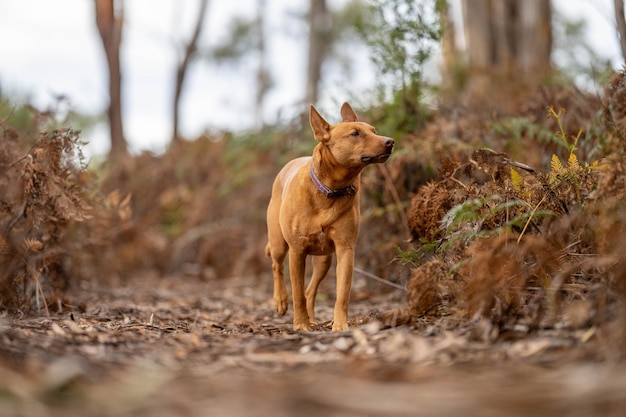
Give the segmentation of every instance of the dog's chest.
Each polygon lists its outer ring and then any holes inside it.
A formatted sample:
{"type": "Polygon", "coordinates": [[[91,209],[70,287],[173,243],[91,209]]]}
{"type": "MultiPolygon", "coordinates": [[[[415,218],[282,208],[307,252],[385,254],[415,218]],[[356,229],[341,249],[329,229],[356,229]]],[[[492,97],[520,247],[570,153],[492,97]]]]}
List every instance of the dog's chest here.
{"type": "Polygon", "coordinates": [[[332,254],[338,245],[348,242],[355,243],[358,227],[358,206],[343,204],[334,204],[330,207],[315,207],[310,203],[305,207],[300,207],[295,211],[285,210],[282,214],[284,215],[282,226],[284,236],[290,247],[311,255],[315,256],[332,254]]]}
{"type": "Polygon", "coordinates": [[[345,215],[339,219],[332,219],[333,221],[323,215],[309,217],[307,222],[299,222],[299,231],[298,236],[300,241],[299,243],[308,254],[317,256],[331,254],[335,251],[338,238],[342,242],[354,241],[356,237],[355,231],[358,227],[351,215],[345,215]]]}
{"type": "Polygon", "coordinates": [[[335,250],[336,219],[328,216],[329,212],[321,211],[323,212],[313,213],[309,212],[307,216],[299,216],[293,219],[292,227],[293,235],[297,241],[297,245],[301,247],[306,253],[313,255],[324,255],[333,253],[335,250]]]}
{"type": "Polygon", "coordinates": [[[335,245],[333,240],[325,230],[321,229],[320,231],[301,236],[303,245],[306,249],[306,252],[312,255],[326,255],[335,252],[335,245]]]}

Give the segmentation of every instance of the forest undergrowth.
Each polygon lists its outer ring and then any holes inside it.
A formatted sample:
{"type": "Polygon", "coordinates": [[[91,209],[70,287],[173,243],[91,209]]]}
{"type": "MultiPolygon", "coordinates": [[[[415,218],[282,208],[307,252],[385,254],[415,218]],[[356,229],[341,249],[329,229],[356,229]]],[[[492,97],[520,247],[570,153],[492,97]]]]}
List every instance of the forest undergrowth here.
{"type": "MultiPolygon", "coordinates": [[[[357,257],[357,269],[406,288],[407,296],[405,306],[391,306],[378,317],[388,326],[407,324],[419,327],[436,323],[446,328],[463,323],[488,329],[479,336],[491,341],[510,331],[526,333],[545,328],[589,329],[588,337],[606,337],[623,346],[624,313],[622,305],[626,291],[625,242],[626,196],[626,79],[623,71],[615,75],[600,98],[568,85],[545,86],[519,96],[503,112],[456,110],[443,106],[418,130],[398,139],[399,148],[387,165],[366,170],[363,179],[363,219],[357,257]]],[[[269,276],[269,264],[262,254],[265,241],[265,211],[271,183],[282,162],[300,154],[304,142],[314,145],[311,135],[296,138],[289,131],[252,137],[204,137],[176,144],[160,156],[146,152],[111,165],[92,167],[82,157],[79,133],[70,129],[45,131],[36,138],[22,136],[3,120],[0,153],[0,287],[0,309],[11,316],[50,315],[77,308],[69,290],[80,288],[81,282],[124,283],[146,274],[164,277],[179,276],[208,281],[238,276],[269,276]]],[[[395,290],[373,281],[367,286],[371,294],[395,290]]]]}
{"type": "MultiPolygon", "coordinates": [[[[526,334],[540,329],[589,330],[585,338],[597,337],[620,350],[624,346],[624,299],[626,287],[625,193],[626,83],[623,72],[613,77],[593,117],[584,121],[580,112],[567,119],[568,107],[545,106],[544,119],[538,126],[520,118],[494,121],[497,133],[509,143],[499,147],[495,135],[490,138],[494,148],[483,147],[466,152],[440,154],[439,178],[421,186],[410,202],[408,220],[414,247],[400,254],[400,260],[413,268],[408,286],[407,307],[388,316],[399,322],[438,320],[475,323],[481,330],[480,338],[494,341],[506,333],[526,334]],[[503,151],[514,141],[523,141],[524,150],[518,153],[519,162],[503,151]]],[[[563,97],[579,100],[579,92],[573,91],[563,97]]]]}

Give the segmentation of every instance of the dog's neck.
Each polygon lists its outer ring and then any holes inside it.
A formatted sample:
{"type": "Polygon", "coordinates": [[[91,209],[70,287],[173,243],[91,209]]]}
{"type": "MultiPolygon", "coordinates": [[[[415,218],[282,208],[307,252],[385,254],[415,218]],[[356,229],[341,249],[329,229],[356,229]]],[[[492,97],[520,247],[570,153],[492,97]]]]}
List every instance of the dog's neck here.
{"type": "Polygon", "coordinates": [[[353,172],[342,167],[322,166],[322,161],[325,161],[325,165],[328,165],[329,161],[334,160],[330,154],[323,158],[321,154],[324,150],[328,152],[328,149],[320,149],[321,143],[314,151],[312,160],[309,169],[310,178],[317,189],[329,198],[334,198],[346,196],[352,196],[356,194],[358,185],[360,170],[353,172]],[[333,177],[333,175],[329,175],[330,172],[337,174],[339,179],[333,177]]]}
{"type": "Polygon", "coordinates": [[[312,163],[311,163],[309,171],[311,179],[317,189],[329,198],[333,198],[345,196],[353,196],[356,192],[356,188],[351,183],[349,186],[337,189],[332,189],[327,186],[320,180],[316,174],[312,163]]]}

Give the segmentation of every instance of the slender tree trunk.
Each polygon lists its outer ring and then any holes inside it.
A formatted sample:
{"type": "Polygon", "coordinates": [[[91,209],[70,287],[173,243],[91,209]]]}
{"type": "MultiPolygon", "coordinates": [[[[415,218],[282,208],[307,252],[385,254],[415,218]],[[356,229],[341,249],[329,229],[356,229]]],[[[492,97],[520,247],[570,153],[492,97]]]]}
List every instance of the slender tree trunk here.
{"type": "Polygon", "coordinates": [[[262,129],[264,125],[263,116],[263,105],[266,95],[269,90],[271,83],[270,77],[266,61],[265,32],[265,18],[266,0],[259,0],[257,4],[257,31],[258,45],[259,63],[257,75],[257,88],[255,100],[255,125],[257,129],[262,129]]]}
{"type": "Polygon", "coordinates": [[[193,58],[193,56],[196,52],[199,37],[204,25],[206,11],[208,7],[208,0],[201,0],[200,7],[192,36],[189,41],[185,46],[182,58],[178,65],[176,74],[174,98],[173,101],[173,121],[172,144],[179,142],[181,138],[179,130],[180,118],[181,98],[185,79],[189,65],[193,58]]]}
{"type": "Polygon", "coordinates": [[[123,14],[122,2],[116,4],[115,0],[95,0],[96,14],[96,22],[104,48],[108,64],[109,82],[109,94],[110,100],[108,110],[108,117],[110,126],[111,146],[109,156],[113,159],[118,159],[128,154],[127,144],[124,136],[123,127],[121,98],[122,86],[122,79],[120,65],[120,48],[122,36],[123,14]]]}
{"type": "Polygon", "coordinates": [[[550,57],[552,48],[551,15],[551,6],[549,0],[462,0],[470,77],[470,90],[480,95],[490,95],[494,82],[494,75],[514,76],[519,81],[535,79],[549,71],[551,67],[550,57]]]}
{"type": "Polygon", "coordinates": [[[518,39],[517,58],[523,72],[528,73],[535,71],[542,73],[550,70],[551,66],[551,56],[553,40],[552,35],[552,11],[550,1],[542,0],[525,0],[522,2],[518,2],[518,14],[517,35],[518,39]]]}
{"type": "Polygon", "coordinates": [[[448,2],[445,0],[440,0],[438,10],[442,33],[441,41],[442,47],[442,59],[441,70],[443,82],[445,90],[449,90],[455,87],[455,68],[457,65],[457,58],[455,28],[452,20],[450,17],[450,12],[448,2]]]}
{"type": "Polygon", "coordinates": [[[492,36],[492,9],[490,0],[465,0],[463,3],[463,9],[464,29],[467,47],[468,64],[470,76],[467,88],[470,96],[481,94],[489,89],[490,79],[487,73],[493,63],[495,54],[492,36]]]}
{"type": "Polygon", "coordinates": [[[516,37],[518,33],[518,23],[514,2],[516,0],[505,0],[497,1],[489,0],[488,11],[489,15],[487,28],[488,32],[487,39],[491,53],[488,65],[498,65],[503,68],[510,69],[514,64],[516,57],[517,50],[516,43],[516,37]]]}
{"type": "Polygon", "coordinates": [[[619,41],[623,58],[626,60],[626,26],[624,0],[614,0],[615,15],[619,41]]]}
{"type": "Polygon", "coordinates": [[[328,45],[332,27],[332,16],[327,7],[325,0],[310,0],[309,21],[310,32],[309,39],[308,64],[305,97],[305,104],[308,110],[308,104],[315,104],[318,99],[318,88],[321,77],[321,71],[324,60],[328,51],[328,45]]]}
{"type": "Polygon", "coordinates": [[[480,71],[490,67],[494,59],[491,23],[492,19],[491,0],[465,0],[463,3],[464,27],[469,64],[470,68],[479,70],[480,71]]]}

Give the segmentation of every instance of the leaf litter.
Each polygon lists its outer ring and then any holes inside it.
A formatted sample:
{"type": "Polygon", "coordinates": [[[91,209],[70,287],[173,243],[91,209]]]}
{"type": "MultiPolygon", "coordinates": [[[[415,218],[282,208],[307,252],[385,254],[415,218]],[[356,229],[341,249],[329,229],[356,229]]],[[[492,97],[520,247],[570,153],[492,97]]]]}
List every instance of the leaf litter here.
{"type": "MultiPolygon", "coordinates": [[[[352,304],[351,330],[337,334],[330,332],[330,323],[322,324],[317,332],[292,332],[289,317],[279,318],[272,312],[270,279],[260,284],[255,277],[200,283],[193,280],[145,278],[128,285],[111,288],[91,287],[84,311],[74,308],[48,318],[4,319],[1,337],[2,411],[24,411],[34,403],[47,411],[42,415],[117,415],[122,412],[152,415],[168,410],[185,410],[186,415],[202,415],[202,403],[215,413],[227,411],[237,415],[260,415],[264,412],[288,413],[296,409],[304,415],[315,415],[322,410],[334,410],[340,415],[412,414],[416,409],[441,415],[462,411],[468,404],[484,401],[481,410],[508,409],[518,397],[500,385],[506,377],[508,387],[532,385],[531,393],[557,402],[526,404],[518,413],[534,411],[545,413],[572,410],[598,393],[609,401],[609,409],[619,410],[625,399],[613,386],[617,381],[613,375],[622,368],[612,369],[611,349],[599,358],[603,342],[596,333],[589,338],[588,329],[567,332],[551,330],[528,333],[527,329],[519,328],[520,337],[494,343],[489,322],[463,328],[426,321],[409,326],[389,327],[382,324],[380,312],[400,302],[400,292],[372,297],[352,304]],[[561,389],[580,390],[580,397],[563,396],[561,389]],[[553,399],[541,389],[552,383],[553,399]],[[482,388],[477,389],[474,379],[479,378],[482,388]],[[606,378],[598,378],[596,371],[605,374],[606,378]],[[123,402],[114,406],[112,398],[123,402]]],[[[320,302],[320,317],[332,317],[332,302],[320,302]]]]}

